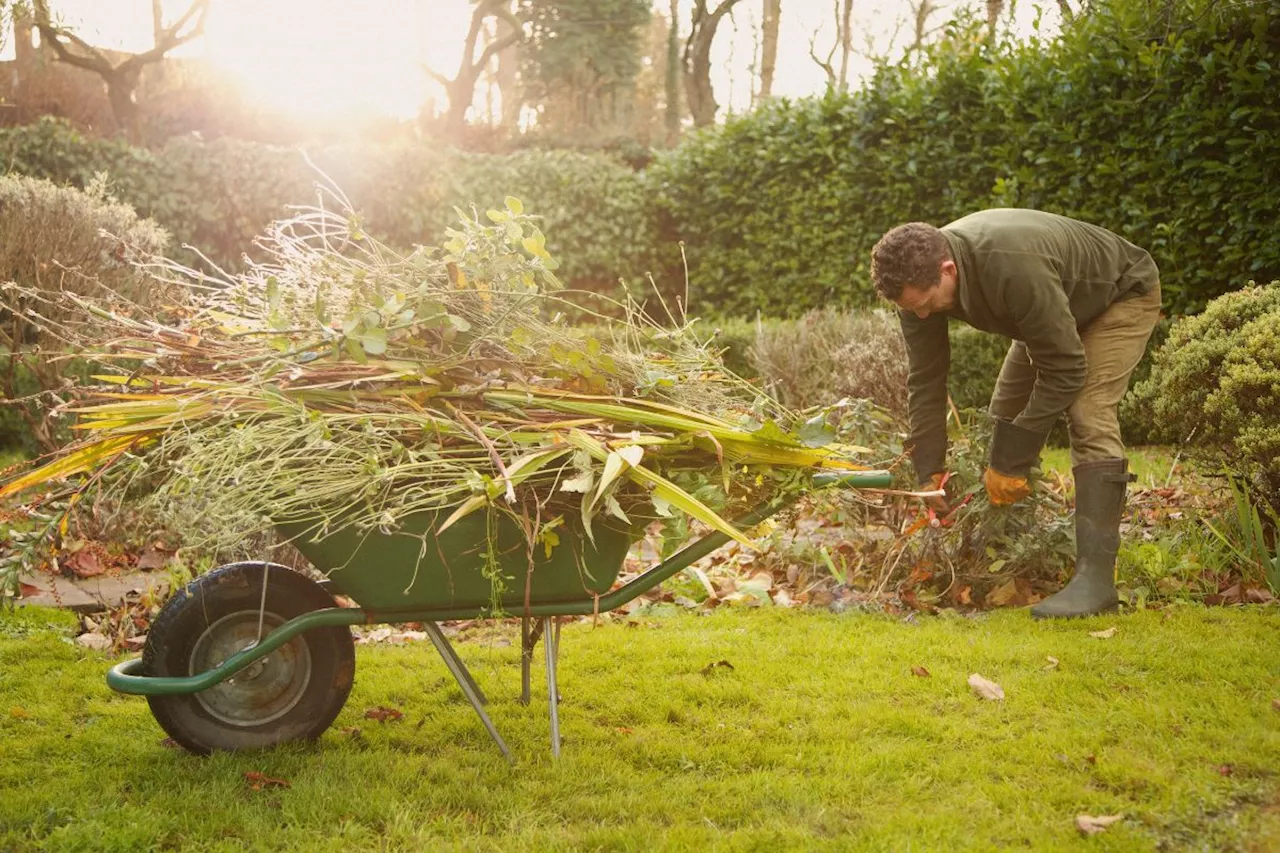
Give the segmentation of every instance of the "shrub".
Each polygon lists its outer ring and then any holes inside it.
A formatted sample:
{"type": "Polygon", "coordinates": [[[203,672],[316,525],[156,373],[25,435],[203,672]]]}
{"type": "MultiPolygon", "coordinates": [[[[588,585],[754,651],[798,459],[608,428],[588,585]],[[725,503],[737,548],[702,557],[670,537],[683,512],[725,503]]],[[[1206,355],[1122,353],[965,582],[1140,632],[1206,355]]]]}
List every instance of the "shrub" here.
{"type": "MultiPolygon", "coordinates": [[[[65,303],[65,294],[106,287],[132,302],[145,303],[153,296],[130,262],[135,252],[156,253],[164,248],[168,236],[152,222],[138,218],[131,208],[107,196],[101,182],[91,182],[88,193],[26,177],[0,176],[0,284],[9,282],[34,291],[28,298],[11,289],[5,299],[20,308],[31,298],[51,299],[40,311],[51,320],[61,319],[56,309],[65,303]]],[[[25,321],[20,311],[0,314],[0,389],[11,402],[56,389],[68,365],[49,359],[58,353],[59,342],[48,330],[25,321]]],[[[50,449],[58,442],[45,417],[44,401],[35,398],[0,409],[0,445],[22,444],[50,449]]]]}
{"type": "Polygon", "coordinates": [[[953,403],[960,409],[985,409],[989,404],[1006,353],[1011,341],[1000,336],[978,330],[960,323],[953,323],[950,328],[951,360],[949,379],[949,388],[953,403]]]}
{"type": "Polygon", "coordinates": [[[286,214],[288,205],[315,203],[314,183],[328,176],[348,196],[370,233],[395,248],[443,243],[446,229],[456,221],[454,206],[501,207],[506,195],[521,197],[528,212],[540,216],[550,251],[564,262],[559,274],[568,286],[613,292],[622,277],[642,284],[643,273],[657,266],[653,258],[658,250],[641,178],[631,168],[604,154],[528,150],[506,155],[466,154],[429,145],[407,143],[335,145],[308,152],[310,159],[324,174],[315,171],[297,151],[289,148],[226,138],[206,142],[192,137],[176,137],[154,151],[131,147],[119,141],[85,136],[58,119],[44,119],[30,126],[0,129],[0,163],[8,170],[80,188],[88,187],[96,174],[106,172],[115,195],[169,230],[178,245],[193,245],[219,266],[236,269],[266,225],[286,214]]]}
{"type": "Polygon", "coordinates": [[[831,404],[843,398],[866,399],[902,418],[906,412],[906,366],[905,348],[895,314],[882,310],[852,313],[830,309],[812,312],[795,321],[760,325],[749,355],[756,374],[782,403],[797,408],[831,404]]]}
{"type": "Polygon", "coordinates": [[[1280,509],[1280,281],[1252,287],[1214,299],[1200,314],[1181,319],[1172,325],[1166,341],[1155,353],[1149,377],[1138,385],[1126,406],[1128,416],[1146,420],[1157,439],[1179,443],[1193,441],[1209,452],[1213,459],[1247,477],[1254,490],[1274,507],[1280,509]]]}

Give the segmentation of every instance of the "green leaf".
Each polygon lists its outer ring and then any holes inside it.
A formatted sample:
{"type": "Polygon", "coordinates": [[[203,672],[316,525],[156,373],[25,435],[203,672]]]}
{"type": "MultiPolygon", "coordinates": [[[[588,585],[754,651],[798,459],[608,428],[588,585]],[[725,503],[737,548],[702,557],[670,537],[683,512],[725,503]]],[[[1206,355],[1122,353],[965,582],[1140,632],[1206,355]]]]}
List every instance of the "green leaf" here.
{"type": "Polygon", "coordinates": [[[812,448],[821,447],[831,443],[836,437],[835,431],[827,424],[825,415],[820,414],[804,422],[797,435],[803,445],[812,448]]]}
{"type": "Polygon", "coordinates": [[[371,355],[380,355],[386,352],[387,344],[387,331],[383,328],[379,327],[375,328],[367,329],[360,338],[360,341],[366,354],[371,355]]]}
{"type": "Polygon", "coordinates": [[[355,338],[347,337],[344,342],[345,348],[348,354],[357,362],[361,364],[367,364],[368,358],[360,343],[355,338]]]}
{"type": "Polygon", "coordinates": [[[505,204],[508,210],[512,213],[518,215],[522,214],[524,209],[523,204],[519,198],[512,196],[507,196],[505,199],[505,204]]]}

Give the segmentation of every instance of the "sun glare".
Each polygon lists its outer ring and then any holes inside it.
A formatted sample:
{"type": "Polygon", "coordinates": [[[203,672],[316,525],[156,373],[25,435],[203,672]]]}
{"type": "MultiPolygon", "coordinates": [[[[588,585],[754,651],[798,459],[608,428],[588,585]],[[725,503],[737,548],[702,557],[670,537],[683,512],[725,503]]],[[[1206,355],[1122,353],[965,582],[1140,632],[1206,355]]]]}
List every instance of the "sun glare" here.
{"type": "Polygon", "coordinates": [[[255,98],[283,112],[314,117],[372,114],[409,118],[418,113],[426,93],[426,76],[421,68],[431,23],[424,8],[436,4],[402,0],[367,0],[358,4],[345,0],[218,0],[210,9],[202,52],[208,61],[241,84],[255,98]]]}

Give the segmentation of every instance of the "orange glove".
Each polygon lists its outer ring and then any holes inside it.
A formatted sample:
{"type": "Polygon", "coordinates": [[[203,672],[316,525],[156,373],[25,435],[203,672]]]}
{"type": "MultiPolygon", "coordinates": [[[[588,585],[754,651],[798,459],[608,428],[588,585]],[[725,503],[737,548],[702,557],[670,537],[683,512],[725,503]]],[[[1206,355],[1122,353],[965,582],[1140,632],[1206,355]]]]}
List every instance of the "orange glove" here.
{"type": "MultiPolygon", "coordinates": [[[[948,514],[952,510],[945,495],[925,498],[924,503],[937,514],[942,515],[948,514]]],[[[936,491],[943,491],[948,475],[944,472],[938,472],[929,477],[929,490],[936,491]]]]}
{"type": "Polygon", "coordinates": [[[1026,477],[1007,476],[988,466],[984,474],[983,483],[992,505],[1003,506],[1012,504],[1029,496],[1032,490],[1026,477]]]}

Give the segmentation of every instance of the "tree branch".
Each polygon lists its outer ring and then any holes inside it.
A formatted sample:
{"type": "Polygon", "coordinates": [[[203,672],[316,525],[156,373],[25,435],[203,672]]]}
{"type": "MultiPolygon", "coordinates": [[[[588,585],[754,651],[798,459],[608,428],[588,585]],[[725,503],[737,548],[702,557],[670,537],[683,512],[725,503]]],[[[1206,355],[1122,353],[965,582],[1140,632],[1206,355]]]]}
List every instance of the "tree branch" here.
{"type": "Polygon", "coordinates": [[[53,49],[59,60],[67,64],[95,72],[105,77],[111,74],[114,70],[106,56],[99,50],[88,44],[73,33],[45,23],[38,23],[36,26],[41,36],[42,42],[47,42],[53,49]],[[74,53],[62,42],[63,37],[90,53],[86,56],[74,53]]]}
{"type": "Polygon", "coordinates": [[[517,31],[508,34],[499,39],[488,44],[473,67],[478,70],[483,69],[494,55],[522,40],[523,36],[523,32],[517,31]]]}
{"type": "Polygon", "coordinates": [[[210,0],[195,0],[178,21],[161,33],[154,47],[147,51],[130,57],[116,70],[132,70],[162,59],[167,52],[200,37],[203,33],[210,0]],[[182,31],[198,13],[198,17],[191,29],[184,33],[182,31]]]}

